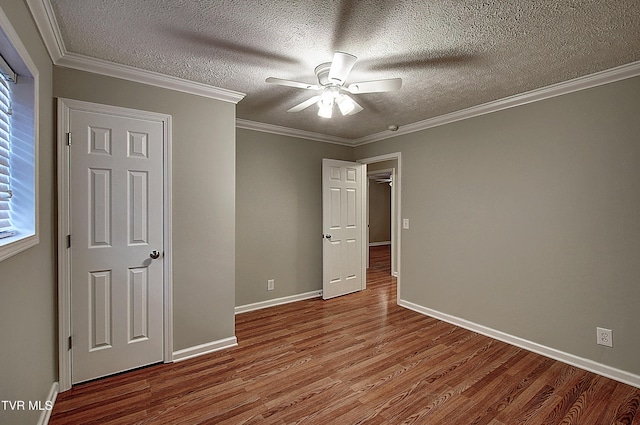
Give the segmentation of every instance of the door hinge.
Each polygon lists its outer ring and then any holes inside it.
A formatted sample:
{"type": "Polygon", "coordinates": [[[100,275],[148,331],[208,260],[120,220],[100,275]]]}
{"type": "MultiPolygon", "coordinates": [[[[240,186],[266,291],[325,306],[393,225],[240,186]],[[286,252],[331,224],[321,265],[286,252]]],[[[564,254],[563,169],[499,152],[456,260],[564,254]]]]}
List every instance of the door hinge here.
{"type": "Polygon", "coordinates": [[[72,137],[71,132],[67,132],[69,133],[66,133],[67,139],[67,145],[70,146],[72,145],[72,137]]]}
{"type": "Polygon", "coordinates": [[[69,336],[68,339],[68,350],[71,350],[72,348],[72,336],[69,336]]]}
{"type": "Polygon", "coordinates": [[[66,240],[67,248],[70,248],[71,246],[71,235],[67,235],[66,240]]]}

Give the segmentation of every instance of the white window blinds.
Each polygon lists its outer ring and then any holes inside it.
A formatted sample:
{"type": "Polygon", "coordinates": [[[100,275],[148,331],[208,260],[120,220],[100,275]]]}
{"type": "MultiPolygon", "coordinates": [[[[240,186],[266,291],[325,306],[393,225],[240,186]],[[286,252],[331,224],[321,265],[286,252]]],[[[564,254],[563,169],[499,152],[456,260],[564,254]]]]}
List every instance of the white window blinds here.
{"type": "Polygon", "coordinates": [[[10,125],[11,103],[9,83],[4,78],[0,77],[0,232],[11,228],[10,213],[10,200],[11,196],[10,177],[10,139],[11,129],[10,125]]]}

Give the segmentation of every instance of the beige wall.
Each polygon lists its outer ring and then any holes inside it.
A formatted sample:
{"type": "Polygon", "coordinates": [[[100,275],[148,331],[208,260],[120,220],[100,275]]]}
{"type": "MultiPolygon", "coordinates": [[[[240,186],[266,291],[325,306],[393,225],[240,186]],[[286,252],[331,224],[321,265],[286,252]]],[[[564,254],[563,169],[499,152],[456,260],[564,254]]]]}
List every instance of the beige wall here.
{"type": "MultiPolygon", "coordinates": [[[[57,376],[57,349],[55,265],[55,236],[54,215],[55,207],[54,142],[51,71],[52,64],[24,2],[1,0],[0,6],[35,63],[39,74],[39,177],[39,244],[0,262],[0,400],[45,400],[57,376]]],[[[35,424],[41,412],[35,411],[23,411],[17,412],[5,411],[0,405],[0,424],[35,424]]]]}
{"type": "Polygon", "coordinates": [[[640,375],[640,332],[638,310],[640,303],[640,163],[640,81],[638,77],[410,134],[356,148],[356,159],[402,151],[402,216],[410,219],[411,229],[402,230],[401,299],[585,358],[640,375]],[[596,325],[614,330],[614,349],[606,348],[595,344],[596,325]]]}
{"type": "Polygon", "coordinates": [[[54,67],[54,96],[168,114],[172,116],[173,170],[173,273],[174,351],[234,336],[235,228],[235,105],[207,98],[66,68],[54,67]]]}
{"type": "Polygon", "coordinates": [[[315,291],[322,289],[322,231],[321,190],[322,158],[353,160],[353,149],[349,147],[242,129],[237,129],[237,151],[236,294],[236,305],[241,306],[267,300],[315,291]],[[267,279],[275,279],[275,290],[267,291],[267,279]]]}

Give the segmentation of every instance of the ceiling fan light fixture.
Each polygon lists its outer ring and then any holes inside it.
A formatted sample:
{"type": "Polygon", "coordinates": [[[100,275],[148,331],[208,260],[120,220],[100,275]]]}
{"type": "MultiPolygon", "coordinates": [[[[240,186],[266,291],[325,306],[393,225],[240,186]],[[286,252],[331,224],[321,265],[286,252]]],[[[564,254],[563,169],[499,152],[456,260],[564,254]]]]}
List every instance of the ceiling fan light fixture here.
{"type": "Polygon", "coordinates": [[[343,94],[339,94],[336,99],[336,103],[337,103],[339,108],[342,115],[347,115],[353,111],[355,107],[355,105],[353,101],[347,96],[343,94]]]}
{"type": "Polygon", "coordinates": [[[321,100],[318,104],[319,108],[318,112],[318,116],[322,117],[323,118],[331,118],[332,116],[333,105],[331,104],[324,104],[321,100]]]}
{"type": "Polygon", "coordinates": [[[326,87],[320,97],[320,99],[318,103],[320,105],[326,105],[330,107],[332,107],[334,103],[334,99],[337,97],[331,87],[326,87]]]}
{"type": "Polygon", "coordinates": [[[319,99],[318,104],[319,109],[318,114],[320,117],[327,118],[331,118],[334,104],[337,100],[339,94],[336,87],[330,86],[324,89],[319,99]]]}

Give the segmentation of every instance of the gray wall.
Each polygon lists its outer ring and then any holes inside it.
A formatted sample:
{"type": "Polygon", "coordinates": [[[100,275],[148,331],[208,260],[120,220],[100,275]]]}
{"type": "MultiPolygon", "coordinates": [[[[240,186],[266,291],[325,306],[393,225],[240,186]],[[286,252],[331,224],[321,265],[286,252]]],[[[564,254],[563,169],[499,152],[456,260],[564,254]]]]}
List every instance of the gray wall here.
{"type": "Polygon", "coordinates": [[[322,196],[321,192],[322,158],[353,160],[353,148],[349,147],[242,129],[237,129],[237,160],[236,285],[236,306],[242,306],[257,302],[315,291],[322,289],[322,196]],[[275,290],[267,291],[267,279],[275,279],[275,290]]]}
{"type": "MultiPolygon", "coordinates": [[[[640,329],[637,324],[640,301],[640,166],[640,119],[640,78],[635,78],[371,144],[354,149],[239,129],[235,146],[234,105],[132,82],[52,66],[24,2],[0,0],[0,5],[36,63],[40,74],[39,133],[39,244],[0,263],[0,400],[44,400],[57,376],[55,249],[55,169],[54,96],[172,114],[173,120],[174,346],[175,350],[234,336],[234,306],[321,289],[320,158],[327,157],[351,160],[399,151],[403,152],[403,216],[411,219],[411,229],[402,231],[402,299],[639,375],[640,329]],[[613,328],[615,349],[595,346],[595,326],[613,328]],[[276,291],[266,293],[266,279],[276,279],[276,291]]],[[[40,412],[0,412],[0,423],[35,424],[40,412]]]]}
{"type": "Polygon", "coordinates": [[[410,219],[411,229],[402,231],[401,299],[639,375],[640,329],[638,322],[640,260],[640,78],[634,78],[410,134],[356,148],[356,159],[402,151],[402,215],[410,219]],[[595,344],[596,325],[614,330],[613,350],[595,344]]]}
{"type": "Polygon", "coordinates": [[[369,205],[369,243],[384,242],[391,242],[391,188],[388,183],[377,183],[375,179],[369,179],[369,197],[368,201],[369,205]]]}
{"type": "MultiPolygon", "coordinates": [[[[57,376],[57,329],[55,271],[55,207],[54,142],[51,70],[52,64],[24,2],[9,0],[1,0],[0,6],[28,51],[40,74],[39,121],[39,226],[39,244],[0,262],[0,340],[2,345],[0,351],[0,400],[45,400],[57,376]]],[[[0,424],[35,424],[41,412],[35,411],[12,412],[3,410],[0,405],[0,424]]]]}
{"type": "Polygon", "coordinates": [[[234,336],[235,228],[235,104],[123,80],[65,68],[54,67],[54,96],[168,114],[172,115],[173,153],[173,273],[174,351],[234,336]]]}

